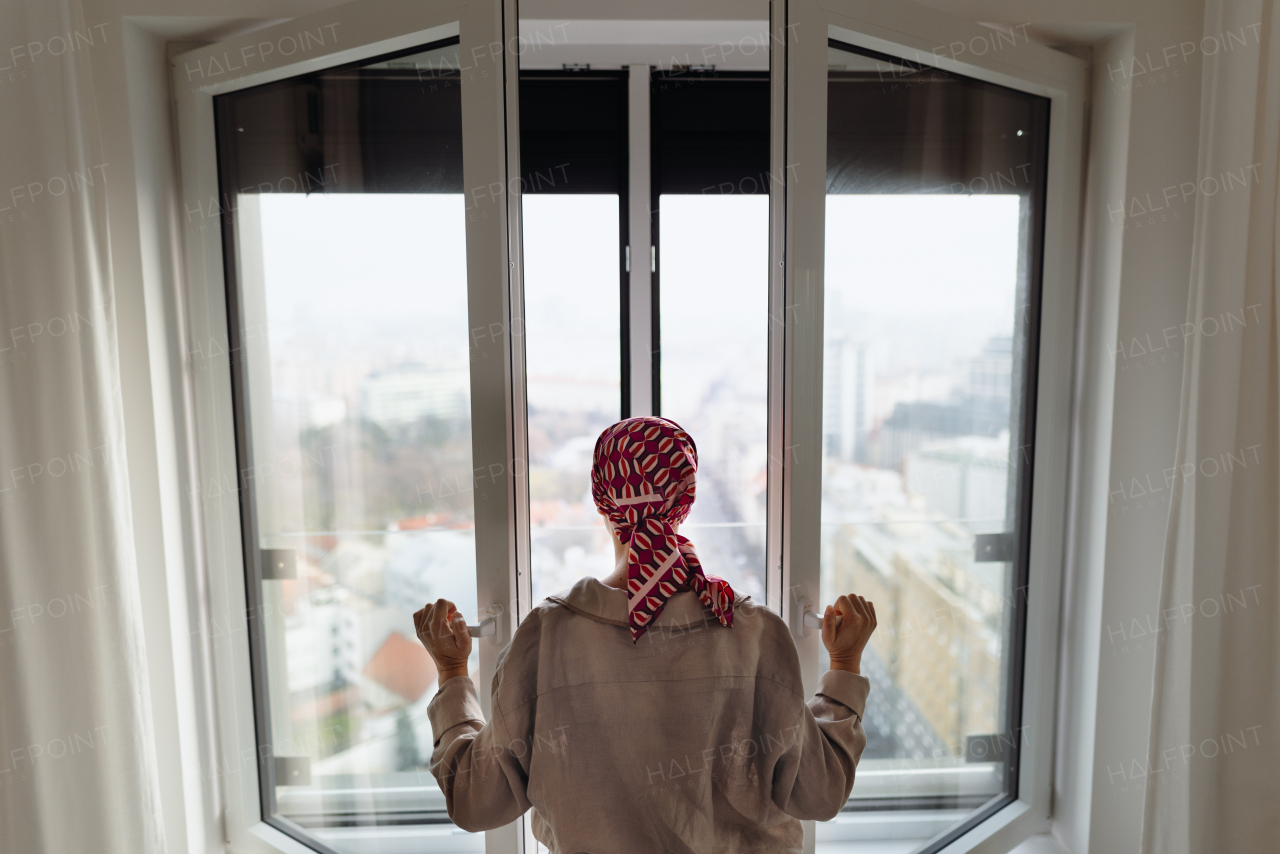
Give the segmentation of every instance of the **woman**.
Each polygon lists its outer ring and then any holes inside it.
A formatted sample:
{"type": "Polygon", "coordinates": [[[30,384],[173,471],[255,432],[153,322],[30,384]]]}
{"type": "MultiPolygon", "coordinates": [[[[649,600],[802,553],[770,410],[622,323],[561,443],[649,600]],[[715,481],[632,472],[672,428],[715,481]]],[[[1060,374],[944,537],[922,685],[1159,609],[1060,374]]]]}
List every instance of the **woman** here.
{"type": "Polygon", "coordinates": [[[861,718],[870,684],[859,672],[861,654],[876,624],[874,607],[859,596],[843,596],[825,612],[821,634],[833,666],[805,704],[796,647],[784,622],[770,610],[734,593],[724,580],[704,574],[692,543],[676,531],[694,503],[697,456],[692,438],[670,420],[645,416],[613,424],[596,442],[592,475],[592,495],[614,538],[617,569],[602,581],[589,577],[533,608],[499,658],[492,691],[492,720],[486,723],[466,666],[472,642],[461,615],[444,599],[415,614],[418,635],[438,665],[440,689],[428,708],[436,742],[430,763],[456,825],[474,831],[500,827],[533,807],[533,834],[553,852],[799,852],[803,841],[800,819],[830,820],[847,801],[865,741],[861,718]]]}

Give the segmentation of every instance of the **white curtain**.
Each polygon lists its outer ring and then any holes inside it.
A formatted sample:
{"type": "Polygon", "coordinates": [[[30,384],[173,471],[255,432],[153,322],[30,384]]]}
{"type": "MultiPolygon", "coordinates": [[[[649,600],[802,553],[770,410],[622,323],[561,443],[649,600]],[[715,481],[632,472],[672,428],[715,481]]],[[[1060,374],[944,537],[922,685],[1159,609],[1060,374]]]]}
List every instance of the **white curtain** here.
{"type": "Polygon", "coordinates": [[[121,32],[85,19],[80,4],[58,0],[19,0],[0,5],[0,33],[4,34],[0,89],[0,851],[27,854],[78,852],[156,852],[164,849],[127,478],[107,215],[113,165],[103,158],[95,97],[89,55],[121,32]]]}
{"type": "Polygon", "coordinates": [[[1204,60],[1198,193],[1188,314],[1180,429],[1161,590],[1162,642],[1157,646],[1148,768],[1143,835],[1144,853],[1225,852],[1248,854],[1280,850],[1280,576],[1280,308],[1277,301],[1278,195],[1280,144],[1280,28],[1275,0],[1207,0],[1204,35],[1226,44],[1222,33],[1244,33],[1247,46],[1235,42],[1204,60]]]}

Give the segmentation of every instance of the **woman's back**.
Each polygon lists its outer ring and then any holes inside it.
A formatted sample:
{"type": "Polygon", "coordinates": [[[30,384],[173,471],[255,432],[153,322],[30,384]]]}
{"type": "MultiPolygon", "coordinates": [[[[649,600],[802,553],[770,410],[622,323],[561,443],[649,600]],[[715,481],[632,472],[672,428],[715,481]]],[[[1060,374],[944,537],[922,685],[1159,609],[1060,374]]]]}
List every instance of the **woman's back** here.
{"type": "Polygon", "coordinates": [[[602,582],[588,577],[527,615],[499,659],[493,685],[492,721],[486,724],[466,667],[472,641],[454,606],[443,599],[415,614],[419,635],[438,665],[441,687],[429,708],[435,741],[431,764],[455,823],[467,830],[496,829],[534,806],[534,833],[557,854],[799,850],[803,837],[798,819],[830,819],[847,801],[865,740],[860,720],[870,685],[858,672],[860,656],[875,625],[874,608],[858,597],[842,597],[823,616],[822,635],[834,669],[821,677],[818,693],[805,703],[795,645],[780,618],[747,599],[737,598],[726,580],[704,573],[693,543],[677,532],[696,498],[697,450],[692,438],[668,419],[645,416],[620,421],[600,434],[593,456],[590,493],[615,543],[616,570],[602,582]]]}
{"type": "Polygon", "coordinates": [[[455,822],[467,829],[498,827],[533,806],[535,834],[554,852],[679,852],[800,850],[802,818],[830,819],[846,802],[865,741],[860,719],[869,688],[866,678],[843,670],[824,673],[818,694],[806,706],[795,647],[782,620],[748,598],[735,600],[733,628],[726,628],[692,592],[676,593],[638,641],[631,640],[627,593],[588,578],[536,607],[520,626],[499,664],[494,682],[492,722],[486,729],[469,679],[450,679],[430,705],[433,730],[440,735],[431,761],[455,822]]]}

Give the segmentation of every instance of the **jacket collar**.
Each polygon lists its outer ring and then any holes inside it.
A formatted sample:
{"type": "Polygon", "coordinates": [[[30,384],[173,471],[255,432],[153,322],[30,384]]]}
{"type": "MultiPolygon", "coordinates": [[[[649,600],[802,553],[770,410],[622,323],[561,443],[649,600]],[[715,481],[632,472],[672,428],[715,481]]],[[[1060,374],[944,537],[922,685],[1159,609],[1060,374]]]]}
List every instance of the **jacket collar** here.
{"type": "MultiPolygon", "coordinates": [[[[625,591],[604,585],[599,579],[589,576],[581,579],[569,589],[547,598],[578,614],[600,622],[628,627],[628,597],[625,591]]],[[[653,625],[662,626],[685,626],[708,619],[716,620],[693,591],[683,591],[672,596],[653,625]]],[[[749,597],[735,594],[735,610],[749,597]]]]}

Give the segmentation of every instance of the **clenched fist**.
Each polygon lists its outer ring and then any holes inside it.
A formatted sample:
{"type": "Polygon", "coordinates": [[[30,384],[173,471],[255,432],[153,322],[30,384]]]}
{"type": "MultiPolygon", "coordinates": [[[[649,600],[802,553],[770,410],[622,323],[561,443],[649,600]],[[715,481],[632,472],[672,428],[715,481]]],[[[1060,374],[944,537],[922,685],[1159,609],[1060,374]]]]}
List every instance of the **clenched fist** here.
{"type": "Polygon", "coordinates": [[[419,639],[431,656],[439,673],[438,684],[442,685],[451,678],[468,675],[467,662],[471,652],[472,640],[464,618],[451,601],[440,599],[434,605],[428,604],[414,614],[415,628],[419,639]]]}
{"type": "Polygon", "coordinates": [[[861,655],[877,624],[874,605],[861,596],[851,594],[839,597],[834,606],[826,606],[821,633],[821,639],[829,654],[832,669],[860,673],[861,655]]]}

